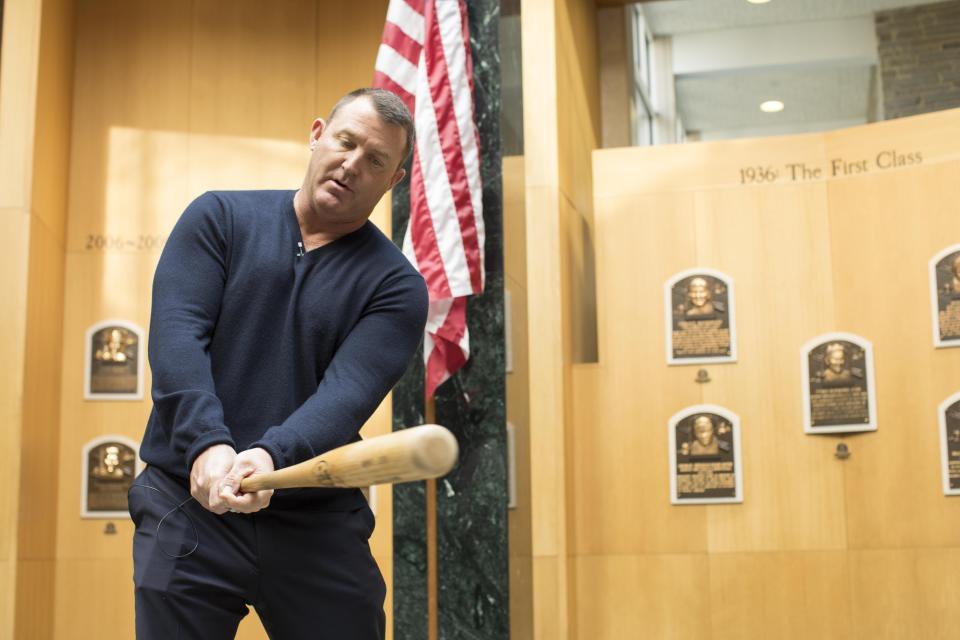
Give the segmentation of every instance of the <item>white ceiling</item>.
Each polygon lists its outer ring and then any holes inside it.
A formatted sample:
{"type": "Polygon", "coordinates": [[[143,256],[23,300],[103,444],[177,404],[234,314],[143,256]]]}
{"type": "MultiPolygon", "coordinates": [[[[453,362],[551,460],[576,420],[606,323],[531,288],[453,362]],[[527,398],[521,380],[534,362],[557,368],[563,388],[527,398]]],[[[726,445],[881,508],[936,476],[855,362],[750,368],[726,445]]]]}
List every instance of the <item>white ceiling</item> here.
{"type": "Polygon", "coordinates": [[[832,126],[845,126],[866,122],[866,106],[869,100],[870,67],[853,67],[799,69],[791,72],[778,71],[737,74],[700,75],[676,78],[677,99],[685,127],[689,131],[700,131],[705,138],[735,137],[740,130],[751,136],[760,129],[778,133],[790,133],[810,130],[812,122],[832,126]],[[785,102],[786,108],[778,113],[763,113],[758,108],[761,103],[772,98],[785,102]]]}
{"type": "Polygon", "coordinates": [[[775,0],[759,6],[743,0],[663,0],[642,4],[649,28],[655,36],[674,35],[675,65],[679,57],[707,62],[693,73],[680,72],[676,77],[677,108],[687,132],[697,132],[705,139],[796,133],[831,129],[866,122],[876,95],[871,93],[871,80],[876,62],[875,43],[864,46],[864,24],[872,40],[872,16],[876,11],[926,4],[936,0],[775,0]],[[866,54],[857,59],[837,53],[845,41],[857,39],[866,54]],[[773,98],[786,104],[785,111],[774,114],[760,112],[759,103],[773,98]],[[728,51],[758,62],[724,67],[721,60],[728,51]],[[787,60],[784,64],[765,65],[763,61],[775,58],[787,60]],[[794,35],[793,39],[779,37],[781,33],[794,35]],[[849,35],[843,32],[849,22],[849,35]]]}
{"type": "Polygon", "coordinates": [[[755,5],[743,0],[662,0],[643,4],[651,31],[656,35],[666,35],[758,25],[794,22],[827,20],[870,15],[876,12],[895,8],[930,4],[939,0],[771,0],[768,4],[755,5]]]}

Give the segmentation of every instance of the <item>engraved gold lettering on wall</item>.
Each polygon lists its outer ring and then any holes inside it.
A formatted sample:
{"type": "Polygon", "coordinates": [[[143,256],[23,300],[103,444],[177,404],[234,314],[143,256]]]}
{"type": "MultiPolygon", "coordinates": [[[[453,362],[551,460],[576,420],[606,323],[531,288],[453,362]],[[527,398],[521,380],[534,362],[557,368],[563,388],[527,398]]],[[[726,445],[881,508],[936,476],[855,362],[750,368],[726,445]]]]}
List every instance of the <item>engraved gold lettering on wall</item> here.
{"type": "Polygon", "coordinates": [[[98,234],[90,233],[86,235],[84,250],[97,252],[108,251],[158,251],[162,249],[166,241],[166,236],[158,234],[152,235],[139,234],[135,236],[127,236],[111,234],[98,234]]]}
{"type": "Polygon", "coordinates": [[[739,168],[739,184],[744,185],[753,185],[779,183],[796,183],[854,176],[875,172],[921,165],[924,161],[922,152],[917,150],[883,149],[869,156],[859,157],[836,157],[828,159],[825,163],[798,161],[789,162],[782,164],[758,164],[739,168]]]}

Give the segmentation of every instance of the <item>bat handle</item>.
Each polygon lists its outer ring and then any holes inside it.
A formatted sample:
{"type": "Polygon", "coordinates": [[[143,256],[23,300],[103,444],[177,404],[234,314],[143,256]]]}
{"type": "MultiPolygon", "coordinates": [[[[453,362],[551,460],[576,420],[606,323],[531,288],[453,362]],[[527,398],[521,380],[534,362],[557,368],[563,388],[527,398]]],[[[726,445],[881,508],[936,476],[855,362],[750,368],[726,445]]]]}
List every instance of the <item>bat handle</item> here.
{"type": "Polygon", "coordinates": [[[266,483],[268,474],[264,473],[256,473],[242,479],[239,488],[242,493],[252,493],[271,488],[266,483]]]}

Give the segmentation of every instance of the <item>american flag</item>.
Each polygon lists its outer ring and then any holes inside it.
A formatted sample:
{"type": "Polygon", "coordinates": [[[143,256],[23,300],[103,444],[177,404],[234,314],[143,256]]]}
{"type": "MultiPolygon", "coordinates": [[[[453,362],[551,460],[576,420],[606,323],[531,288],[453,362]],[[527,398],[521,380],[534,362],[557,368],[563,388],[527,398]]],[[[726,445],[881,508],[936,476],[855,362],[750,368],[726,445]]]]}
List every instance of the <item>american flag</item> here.
{"type": "Polygon", "coordinates": [[[482,212],[479,142],[473,111],[473,77],[466,6],[464,0],[390,0],[382,39],[375,66],[375,86],[391,90],[404,100],[414,117],[417,132],[410,187],[410,221],[404,237],[403,251],[424,277],[430,292],[430,309],[423,341],[427,398],[469,358],[469,337],[466,320],[466,296],[484,291],[484,230],[482,212]]]}

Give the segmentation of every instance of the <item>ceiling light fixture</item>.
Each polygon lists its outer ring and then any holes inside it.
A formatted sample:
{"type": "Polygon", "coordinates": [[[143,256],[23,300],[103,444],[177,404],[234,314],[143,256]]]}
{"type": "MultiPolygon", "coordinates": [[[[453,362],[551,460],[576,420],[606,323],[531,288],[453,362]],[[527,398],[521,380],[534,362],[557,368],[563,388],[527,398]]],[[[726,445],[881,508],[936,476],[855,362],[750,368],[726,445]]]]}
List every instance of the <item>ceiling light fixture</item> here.
{"type": "Polygon", "coordinates": [[[771,1],[769,0],[747,0],[749,3],[754,4],[765,4],[771,1]]]}
{"type": "Polygon", "coordinates": [[[768,113],[774,113],[782,111],[784,108],[784,102],[777,100],[769,100],[761,103],[760,107],[761,111],[768,113]]]}

